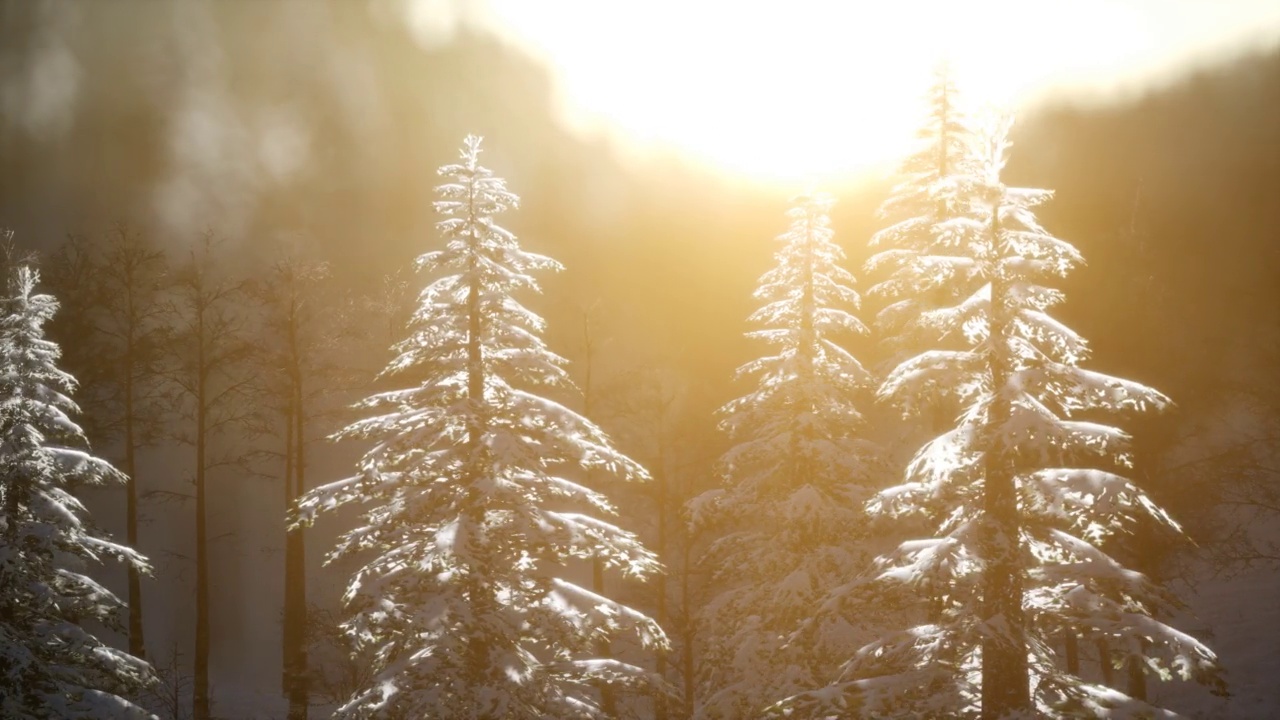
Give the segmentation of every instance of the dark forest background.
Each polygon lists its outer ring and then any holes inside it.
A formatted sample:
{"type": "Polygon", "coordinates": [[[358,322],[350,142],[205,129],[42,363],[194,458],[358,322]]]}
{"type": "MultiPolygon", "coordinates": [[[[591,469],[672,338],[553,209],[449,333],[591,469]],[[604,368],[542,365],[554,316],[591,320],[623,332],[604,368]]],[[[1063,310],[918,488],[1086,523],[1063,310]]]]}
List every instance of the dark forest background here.
{"type": "MultiPolygon", "coordinates": [[[[522,208],[504,220],[528,248],[555,256],[567,266],[534,305],[548,317],[550,346],[573,360],[575,377],[596,403],[594,414],[629,452],[674,482],[669,496],[627,504],[623,526],[663,533],[668,564],[697,551],[696,540],[679,536],[679,499],[714,482],[709,464],[722,448],[712,411],[733,396],[732,370],[755,352],[741,337],[755,279],[767,268],[790,192],[721,175],[668,154],[624,155],[608,136],[573,133],[558,122],[553,81],[539,64],[465,21],[449,35],[425,44],[398,20],[392,3],[322,2],[163,3],[119,0],[100,3],[0,2],[0,220],[60,283],[65,308],[54,332],[90,397],[98,360],[77,313],[77,278],[56,268],[68,236],[102,248],[122,222],[180,267],[211,236],[219,239],[212,259],[224,277],[269,284],[269,268],[287,254],[330,265],[323,293],[336,300],[332,328],[360,326],[335,346],[349,372],[325,390],[316,438],[335,428],[342,405],[365,394],[417,286],[410,272],[413,257],[437,246],[431,204],[438,166],[453,159],[467,132],[486,136],[484,160],[522,197],[522,208]]],[[[1057,190],[1041,215],[1046,227],[1079,246],[1089,264],[1068,278],[1064,320],[1093,341],[1095,368],[1150,383],[1175,398],[1177,411],[1137,426],[1140,475],[1191,532],[1197,546],[1136,537],[1132,552],[1191,595],[1254,569],[1269,607],[1280,594],[1273,570],[1280,559],[1280,472],[1270,469],[1280,415],[1280,51],[1243,55],[1106,103],[1065,98],[1022,111],[1007,178],[1012,182],[1057,190]]],[[[270,688],[279,672],[283,501],[274,460],[258,454],[250,464],[223,467],[211,484],[214,703],[231,709],[235,694],[270,688]]],[[[189,652],[191,569],[190,450],[160,438],[139,460],[143,522],[138,547],[157,564],[157,576],[143,581],[150,655],[189,652]]],[[[857,270],[891,178],[869,178],[826,189],[838,197],[832,224],[857,270]]],[[[308,585],[318,613],[331,610],[345,575],[318,566],[336,528],[322,525],[309,534],[308,585]]],[[[308,485],[344,477],[356,450],[316,443],[309,462],[308,485]]],[[[246,457],[279,441],[270,428],[246,426],[219,442],[246,457]]],[[[98,522],[122,535],[122,501],[114,491],[93,497],[98,522]]],[[[1251,678],[1245,658],[1280,655],[1217,643],[1232,676],[1251,678]]],[[[1260,608],[1257,598],[1229,597],[1195,607],[1211,631],[1235,600],[1260,608]]],[[[1252,642],[1275,648],[1280,617],[1256,617],[1252,642]]],[[[272,344],[270,326],[259,322],[239,340],[260,348],[272,344]]],[[[672,587],[671,625],[694,599],[672,587]]],[[[1280,704],[1280,689],[1246,682],[1246,690],[1280,704]]],[[[759,103],[785,102],[785,88],[762,87],[759,103]]],[[[94,444],[111,457],[119,441],[105,430],[94,444]]],[[[869,342],[860,354],[881,359],[869,342]]]]}

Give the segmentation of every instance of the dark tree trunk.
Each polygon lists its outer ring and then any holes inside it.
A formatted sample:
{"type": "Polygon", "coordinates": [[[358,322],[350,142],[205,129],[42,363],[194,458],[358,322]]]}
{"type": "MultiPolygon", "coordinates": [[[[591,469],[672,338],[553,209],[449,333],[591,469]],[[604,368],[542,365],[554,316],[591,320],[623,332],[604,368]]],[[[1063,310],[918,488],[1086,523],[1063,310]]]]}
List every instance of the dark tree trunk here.
{"type": "MultiPolygon", "coordinates": [[[[668,543],[667,514],[667,476],[663,462],[663,442],[661,434],[661,421],[659,421],[659,460],[655,478],[657,494],[658,519],[657,538],[655,551],[660,558],[665,554],[668,543]]],[[[667,627],[668,619],[666,573],[659,573],[656,578],[655,587],[657,595],[655,620],[660,627],[667,627]]],[[[667,697],[665,692],[660,689],[655,699],[655,720],[667,720],[668,716],[667,697]]],[[[659,679],[665,681],[667,673],[667,656],[665,650],[658,650],[655,670],[659,679]]],[[[692,678],[685,678],[686,683],[692,682],[692,678]]]]}
{"type": "Polygon", "coordinates": [[[1067,668],[1068,673],[1075,676],[1079,676],[1080,669],[1079,656],[1079,648],[1078,639],[1073,632],[1067,631],[1064,635],[1065,649],[1067,668]]]}
{"type": "Polygon", "coordinates": [[[1096,641],[1096,645],[1099,657],[1099,666],[1103,676],[1103,684],[1112,688],[1114,681],[1114,667],[1112,663],[1110,647],[1109,644],[1105,638],[1100,638],[1096,641]]]}
{"type": "Polygon", "coordinates": [[[193,720],[211,720],[210,705],[209,664],[210,648],[209,568],[208,553],[206,490],[207,458],[207,371],[205,367],[203,322],[200,322],[198,371],[196,431],[196,620],[193,671],[193,720]]]}
{"type": "MultiPolygon", "coordinates": [[[[133,329],[131,325],[126,340],[126,356],[124,372],[124,414],[125,454],[123,471],[128,476],[126,488],[126,537],[129,548],[138,549],[138,500],[136,456],[137,443],[134,424],[133,349],[133,329]]],[[[130,563],[127,568],[128,596],[128,629],[130,654],[141,659],[146,658],[140,571],[130,563]]]]}
{"type": "MultiPolygon", "coordinates": [[[[289,702],[288,720],[307,720],[309,707],[308,666],[306,642],[305,540],[301,528],[286,531],[285,566],[285,586],[282,654],[284,669],[283,676],[284,690],[289,702]]],[[[286,508],[291,512],[304,489],[303,474],[304,451],[300,439],[303,430],[303,420],[297,402],[299,398],[295,394],[286,417],[286,447],[285,496],[286,508]]]]}
{"type": "MultiPolygon", "coordinates": [[[[1130,697],[1140,700],[1145,702],[1148,698],[1146,676],[1145,669],[1143,665],[1141,657],[1130,657],[1127,662],[1128,687],[1127,692],[1130,697]]],[[[1145,651],[1145,642],[1142,647],[1145,651]]]]}
{"type": "MultiPolygon", "coordinates": [[[[585,357],[585,375],[583,383],[583,413],[589,420],[593,414],[594,389],[592,384],[594,349],[589,309],[583,316],[583,334],[585,357]]],[[[602,681],[599,686],[601,709],[605,716],[612,718],[617,715],[617,702],[614,690],[608,683],[602,681]]],[[[592,589],[597,595],[604,596],[604,563],[598,556],[592,559],[592,589]]],[[[612,659],[611,644],[608,638],[602,638],[597,645],[596,652],[601,659],[612,659]]],[[[588,472],[588,484],[591,485],[591,474],[588,472]]]]}
{"type": "MultiPolygon", "coordinates": [[[[286,530],[284,566],[284,588],[281,650],[282,654],[282,668],[281,685],[283,694],[290,697],[294,676],[294,648],[297,643],[296,630],[297,626],[292,615],[295,604],[294,595],[296,584],[293,578],[294,568],[290,552],[292,531],[286,530]]],[[[294,434],[294,407],[290,398],[283,414],[285,428],[284,471],[283,487],[286,516],[292,509],[295,499],[293,490],[294,434]]]]}
{"type": "MultiPolygon", "coordinates": [[[[482,286],[480,279],[479,242],[473,231],[470,240],[470,254],[468,262],[469,283],[467,301],[468,331],[467,354],[467,384],[468,400],[472,414],[468,434],[468,446],[472,455],[469,481],[474,483],[478,465],[475,455],[479,452],[485,427],[485,373],[482,338],[483,329],[482,286]]],[[[468,670],[476,684],[485,684],[495,671],[490,662],[494,641],[493,637],[472,637],[469,645],[468,670]]],[[[481,567],[474,568],[473,575],[481,577],[488,574],[490,562],[485,556],[484,527],[487,513],[483,498],[471,493],[464,514],[480,536],[478,558],[481,567]]],[[[485,618],[498,610],[492,588],[482,582],[471,581],[468,590],[473,617],[485,618]]],[[[474,186],[470,189],[468,218],[476,218],[474,190],[474,186]]],[[[486,714],[479,720],[499,720],[486,714]]]]}
{"type": "MultiPolygon", "coordinates": [[[[111,406],[122,432],[123,454],[121,468],[126,476],[126,536],[129,547],[139,549],[140,482],[138,476],[138,454],[150,441],[151,430],[163,422],[161,409],[149,401],[145,390],[159,372],[155,364],[157,321],[166,312],[158,301],[157,292],[167,264],[162,252],[149,245],[122,223],[116,225],[105,241],[105,255],[90,255],[95,287],[94,307],[84,311],[101,310],[114,330],[106,333],[119,338],[120,354],[111,361],[113,365],[106,377],[122,403],[120,407],[111,406]]],[[[127,566],[128,646],[130,654],[145,660],[147,654],[140,570],[127,566]]]]}
{"type": "MultiPolygon", "coordinates": [[[[294,584],[292,612],[295,639],[292,662],[294,675],[289,702],[289,720],[307,720],[309,703],[309,660],[306,646],[307,624],[307,602],[305,537],[302,529],[298,528],[289,533],[287,538],[286,557],[292,571],[290,578],[294,584]]],[[[295,503],[306,491],[305,475],[306,465],[305,406],[303,402],[302,382],[300,372],[296,385],[295,403],[294,462],[295,481],[293,487],[295,503]]]]}
{"type": "MultiPolygon", "coordinates": [[[[601,710],[607,717],[612,718],[617,716],[617,705],[616,696],[612,687],[606,682],[601,682],[600,689],[601,710]]],[[[592,591],[599,595],[604,596],[604,571],[603,562],[598,558],[594,558],[592,564],[592,591]]],[[[596,653],[603,659],[608,659],[612,657],[610,641],[606,638],[602,638],[599,642],[596,653]]]]}
{"type": "MultiPolygon", "coordinates": [[[[993,349],[989,357],[993,392],[998,395],[989,412],[984,463],[985,474],[982,511],[982,529],[985,549],[989,556],[981,577],[982,597],[982,620],[1003,631],[982,641],[982,720],[997,720],[1015,712],[1026,712],[1031,708],[1023,600],[1022,569],[1018,552],[1020,527],[1014,468],[1016,450],[1004,447],[997,430],[1009,417],[1010,408],[999,396],[1007,382],[1010,367],[1006,345],[1010,321],[1006,307],[1008,289],[998,270],[991,287],[991,341],[993,349]]],[[[1001,256],[998,206],[993,203],[989,237],[997,258],[1001,256]]]]}
{"type": "MultiPolygon", "coordinates": [[[[305,540],[303,528],[295,528],[286,532],[285,564],[284,661],[289,708],[287,720],[307,720],[309,705],[309,674],[306,638],[307,609],[305,540]]],[[[306,413],[303,388],[302,353],[298,339],[299,305],[296,295],[290,298],[288,329],[291,395],[288,404],[290,411],[286,417],[286,474],[284,482],[286,493],[286,510],[291,511],[305,491],[306,445],[305,425],[306,413]]]]}
{"type": "Polygon", "coordinates": [[[185,294],[183,313],[189,320],[184,321],[182,341],[175,346],[181,366],[176,381],[184,400],[191,403],[194,422],[194,437],[188,439],[195,449],[194,483],[195,506],[195,630],[192,675],[192,720],[211,720],[210,658],[211,654],[211,559],[208,494],[211,475],[216,468],[233,463],[230,459],[214,457],[214,443],[220,433],[241,420],[234,409],[240,384],[228,370],[236,367],[247,347],[237,339],[237,324],[227,314],[227,306],[239,293],[239,285],[210,283],[213,235],[206,235],[202,256],[193,251],[191,265],[180,273],[181,290],[185,294]]]}
{"type": "Polygon", "coordinates": [[[694,711],[696,685],[694,678],[695,667],[694,662],[694,648],[697,626],[693,613],[690,582],[692,573],[691,568],[692,540],[687,537],[684,545],[681,584],[681,600],[683,608],[682,664],[684,677],[683,694],[684,717],[693,717],[694,711]]]}
{"type": "MultiPolygon", "coordinates": [[[[1159,581],[1161,552],[1168,549],[1162,547],[1156,532],[1157,527],[1145,518],[1134,530],[1133,535],[1117,550],[1128,558],[1127,564],[1155,581],[1159,581]]],[[[1127,693],[1130,697],[1144,701],[1148,699],[1147,679],[1144,659],[1151,646],[1148,642],[1139,640],[1139,655],[1128,657],[1126,661],[1127,693]]],[[[1146,481],[1143,486],[1150,487],[1153,483],[1150,449],[1144,446],[1137,446],[1138,467],[1146,481]]]]}

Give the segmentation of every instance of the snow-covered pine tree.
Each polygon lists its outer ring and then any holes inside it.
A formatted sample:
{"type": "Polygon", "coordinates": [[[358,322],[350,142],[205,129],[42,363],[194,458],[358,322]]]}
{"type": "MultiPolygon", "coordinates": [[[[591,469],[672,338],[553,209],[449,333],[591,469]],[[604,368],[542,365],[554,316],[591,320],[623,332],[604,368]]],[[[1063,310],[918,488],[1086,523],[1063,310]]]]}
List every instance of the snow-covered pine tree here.
{"type": "Polygon", "coordinates": [[[852,274],[839,265],[845,254],[833,241],[828,215],[833,200],[823,193],[799,195],[789,213],[791,228],[780,236],[775,266],[763,275],[754,296],[762,305],[748,320],[756,328],[747,334],[770,345],[771,353],[739,367],[738,376],[752,380],[755,388],[721,408],[721,426],[735,444],[719,461],[723,487],[703,494],[691,503],[693,521],[719,534],[702,560],[719,591],[701,614],[699,636],[704,645],[700,718],[751,718],[764,708],[798,691],[834,680],[842,661],[868,638],[840,617],[831,616],[812,643],[788,644],[788,640],[819,602],[865,563],[857,547],[865,524],[863,506],[871,492],[874,450],[858,435],[862,419],[859,397],[870,398],[870,377],[856,358],[841,346],[842,339],[867,332],[853,313],[859,303],[852,274]]]}
{"type": "Polygon", "coordinates": [[[866,264],[867,277],[885,277],[871,286],[867,294],[885,303],[875,318],[877,334],[898,362],[910,355],[920,339],[917,323],[925,310],[948,305],[971,292],[977,279],[969,275],[970,265],[950,251],[953,234],[946,230],[949,222],[968,213],[969,196],[963,178],[971,174],[973,127],[947,65],[940,65],[926,99],[929,111],[918,131],[918,148],[899,168],[903,178],[877,212],[889,224],[873,236],[870,245],[878,250],[866,264]],[[922,272],[914,266],[930,261],[936,265],[922,272]]]}
{"type": "MultiPolygon", "coordinates": [[[[921,322],[929,310],[951,306],[983,284],[963,246],[963,234],[956,222],[969,215],[977,199],[973,182],[975,123],[963,101],[948,64],[940,63],[925,98],[928,111],[917,132],[917,147],[898,168],[901,178],[877,213],[887,224],[870,238],[874,252],[865,264],[864,275],[872,281],[867,293],[876,310],[874,321],[877,337],[887,356],[874,373],[882,377],[923,346],[944,349],[964,349],[964,337],[941,335],[921,322]]],[[[925,438],[931,438],[949,428],[958,410],[954,390],[936,385],[931,409],[894,439],[893,454],[910,454],[925,438]]],[[[823,610],[843,611],[858,603],[856,583],[843,588],[852,593],[846,597],[830,597],[823,610]]],[[[910,606],[921,597],[937,597],[939,592],[925,592],[921,596],[899,598],[898,606],[910,606]]],[[[930,603],[925,612],[931,617],[940,611],[936,603],[930,603]]]]}
{"type": "Polygon", "coordinates": [[[70,416],[79,410],[68,396],[76,381],[58,368],[59,346],[44,338],[44,324],[56,313],[57,303],[51,295],[35,293],[39,274],[22,265],[12,272],[0,322],[0,589],[0,717],[17,720],[150,718],[150,714],[125,698],[152,681],[149,664],[101,641],[81,624],[94,621],[120,631],[122,603],[113,593],[83,573],[84,567],[110,557],[147,570],[146,560],[133,550],[109,541],[92,527],[86,509],[72,492],[76,486],[124,482],[126,478],[108,463],[90,454],[83,433],[70,416]]]}
{"type": "Polygon", "coordinates": [[[516,205],[517,197],[479,163],[480,138],[466,138],[459,163],[443,166],[437,207],[446,248],[420,256],[418,266],[436,277],[422,292],[406,338],[384,375],[411,379],[413,386],[374,395],[360,406],[377,414],[349,425],[337,437],[374,441],[354,477],[314,489],[300,503],[303,522],[323,511],[358,502],[370,506],[361,525],[344,535],[331,558],[367,553],[373,556],[352,578],[345,599],[351,615],[344,627],[376,669],[376,679],[336,712],[338,718],[599,718],[599,683],[645,687],[653,678],[641,667],[597,656],[601,639],[630,632],[647,648],[665,648],[664,632],[644,614],[587,590],[564,577],[566,560],[598,558],[629,576],[645,576],[660,570],[656,558],[631,534],[597,517],[615,513],[607,498],[567,477],[580,470],[627,480],[646,480],[646,470],[614,449],[597,425],[536,391],[571,387],[563,359],[549,351],[540,337],[545,322],[517,301],[517,292],[538,290],[533,272],[558,269],[556,261],[521,250],[513,234],[497,225],[493,216],[516,205]]]}
{"type": "MultiPolygon", "coordinates": [[[[1155,619],[1172,611],[1176,600],[1144,576],[1124,568],[1099,547],[1144,517],[1178,532],[1178,526],[1122,473],[1129,463],[1126,433],[1100,421],[1102,413],[1140,411],[1167,406],[1167,398],[1144,385],[1080,368],[1088,350],[1084,339],[1046,313],[1063,295],[1042,283],[1083,262],[1076,248],[1041,228],[1031,210],[1051,196],[1049,191],[1006,187],[999,179],[1007,148],[1007,120],[986,131],[969,178],[975,202],[967,214],[947,224],[955,257],[966,257],[983,286],[953,306],[923,312],[919,325],[964,338],[968,347],[957,350],[928,350],[900,364],[884,381],[879,394],[913,411],[932,401],[939,387],[956,393],[964,405],[955,427],[925,444],[908,466],[905,484],[881,492],[869,505],[871,512],[892,516],[923,516],[938,523],[935,538],[906,542],[885,558],[873,583],[905,586],[938,601],[937,619],[884,638],[860,650],[847,665],[844,680],[826,689],[793,699],[789,706],[852,709],[864,717],[924,716],[969,718],[1074,717],[1144,718],[1177,716],[1066,672],[1053,642],[1066,630],[1082,638],[1104,638],[1158,676],[1217,682],[1216,657],[1205,645],[1155,619]]],[[[913,265],[926,285],[940,264],[927,260],[913,265]]]]}

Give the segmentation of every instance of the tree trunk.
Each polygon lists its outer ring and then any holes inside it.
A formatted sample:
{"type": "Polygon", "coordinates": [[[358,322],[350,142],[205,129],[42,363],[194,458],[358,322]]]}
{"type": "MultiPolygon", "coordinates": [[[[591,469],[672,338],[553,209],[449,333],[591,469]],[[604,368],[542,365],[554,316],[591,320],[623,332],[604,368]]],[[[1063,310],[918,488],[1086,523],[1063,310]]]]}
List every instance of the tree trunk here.
{"type": "MultiPolygon", "coordinates": [[[[659,460],[655,478],[657,493],[658,519],[657,538],[655,551],[660,558],[665,554],[668,541],[667,532],[667,477],[663,460],[663,440],[659,429],[659,460]]],[[[657,597],[655,620],[660,627],[667,627],[667,594],[666,573],[659,573],[656,578],[655,586],[657,597]]],[[[659,688],[655,701],[655,720],[667,720],[668,716],[667,697],[664,689],[659,688]]],[[[667,673],[667,658],[665,650],[658,650],[655,671],[660,680],[665,681],[667,673]]],[[[690,683],[693,679],[686,677],[685,682],[690,683]]]]}
{"type": "MultiPolygon", "coordinates": [[[[134,424],[133,351],[133,328],[131,323],[126,339],[124,378],[124,420],[125,446],[124,471],[127,476],[126,495],[126,534],[128,547],[138,549],[138,494],[136,478],[136,441],[134,424]]],[[[128,629],[130,654],[140,659],[146,659],[144,636],[140,571],[131,564],[127,565],[128,588],[128,629]]],[[[133,317],[130,304],[130,324],[133,317]]]]}
{"type": "MultiPolygon", "coordinates": [[[[1127,673],[1128,677],[1127,694],[1131,697],[1145,702],[1148,698],[1145,669],[1141,657],[1130,657],[1127,661],[1127,673]]],[[[1143,651],[1147,644],[1143,643],[1143,651]]]]}
{"type": "Polygon", "coordinates": [[[1079,676],[1080,669],[1079,658],[1079,646],[1077,637],[1073,632],[1067,631],[1064,635],[1066,660],[1068,673],[1074,676],[1079,676]]]}
{"type": "MultiPolygon", "coordinates": [[[[1131,557],[1130,566],[1155,581],[1159,581],[1158,575],[1160,568],[1159,558],[1163,549],[1154,533],[1155,527],[1149,522],[1144,521],[1137,525],[1126,548],[1122,546],[1120,550],[1131,557]]],[[[1127,694],[1135,699],[1147,701],[1148,693],[1144,659],[1151,645],[1144,640],[1139,640],[1138,656],[1130,655],[1126,661],[1127,683],[1127,694]]],[[[1146,465],[1150,461],[1143,447],[1138,447],[1138,461],[1145,477],[1149,482],[1151,476],[1146,465]]],[[[1151,487],[1148,483],[1143,487],[1151,487]]]]}
{"type": "Polygon", "coordinates": [[[210,641],[209,576],[208,559],[206,488],[206,465],[207,447],[206,426],[207,402],[206,371],[204,366],[203,329],[201,325],[199,339],[201,344],[198,370],[196,448],[196,607],[195,647],[193,667],[193,720],[210,720],[209,669],[210,641]]]}
{"type": "MultiPolygon", "coordinates": [[[[482,338],[483,331],[479,253],[479,240],[472,229],[468,262],[468,290],[467,303],[468,325],[467,360],[467,392],[471,415],[467,443],[471,453],[468,481],[476,482],[476,461],[484,431],[485,377],[482,338]]],[[[493,637],[471,637],[468,649],[468,671],[476,685],[486,684],[495,671],[490,662],[494,641],[493,637]]],[[[486,519],[485,499],[470,491],[464,515],[474,526],[478,540],[477,561],[481,566],[473,570],[472,576],[487,576],[489,560],[485,556],[484,526],[486,519]]],[[[471,581],[468,593],[474,618],[481,619],[496,612],[497,602],[492,589],[482,581],[471,581]]],[[[469,205],[468,216],[473,222],[476,217],[474,182],[469,189],[469,205]]],[[[487,712],[480,720],[490,720],[487,712]]]]}
{"type": "MultiPolygon", "coordinates": [[[[941,78],[942,82],[942,94],[939,105],[940,120],[936,159],[936,170],[938,178],[945,178],[951,171],[948,154],[949,136],[948,125],[951,109],[948,83],[950,77],[944,74],[941,78]]],[[[955,413],[951,411],[946,397],[935,397],[929,415],[930,435],[935,438],[950,430],[955,422],[955,413]]],[[[930,623],[936,624],[941,622],[946,608],[943,598],[944,588],[932,588],[927,601],[927,618],[930,623]]],[[[935,219],[939,221],[949,219],[952,214],[945,199],[938,199],[934,210],[935,219]]],[[[945,292],[941,287],[931,292],[931,305],[946,304],[945,292]]]]}
{"type": "MultiPolygon", "coordinates": [[[[616,697],[612,687],[606,682],[601,682],[600,687],[601,709],[606,717],[612,718],[617,715],[617,706],[616,697]]],[[[592,588],[594,593],[604,596],[604,569],[603,562],[598,558],[594,558],[592,562],[592,588]]],[[[602,659],[608,659],[612,657],[610,640],[603,637],[598,643],[597,652],[602,659]]]]}
{"type": "MultiPolygon", "coordinates": [[[[307,603],[305,539],[302,528],[297,528],[287,534],[286,545],[287,582],[292,583],[293,587],[290,597],[292,604],[288,609],[292,626],[291,668],[292,676],[289,695],[289,709],[288,720],[307,720],[309,703],[309,673],[306,643],[307,623],[307,603]]],[[[291,508],[306,490],[305,477],[306,458],[305,413],[301,375],[301,368],[295,368],[294,399],[293,403],[294,409],[293,419],[295,427],[292,433],[294,457],[291,508]]],[[[291,485],[286,477],[286,487],[291,485]]]]}
{"type": "MultiPolygon", "coordinates": [[[[286,530],[284,565],[284,588],[281,649],[282,665],[281,685],[283,694],[289,698],[293,685],[294,671],[293,662],[296,643],[296,625],[292,613],[295,603],[293,596],[296,586],[293,580],[294,567],[290,553],[292,532],[286,530]]],[[[291,398],[287,403],[283,416],[285,427],[284,473],[283,483],[284,493],[284,503],[286,515],[291,511],[294,501],[293,486],[294,436],[293,407],[291,398]]]]}
{"type": "MultiPolygon", "coordinates": [[[[583,333],[585,357],[585,375],[583,383],[583,413],[589,420],[593,415],[593,401],[594,397],[592,381],[593,361],[593,338],[591,333],[590,310],[583,314],[583,333]]],[[[606,681],[599,683],[601,710],[606,717],[612,718],[617,715],[617,703],[613,688],[606,681]]],[[[592,589],[597,595],[604,596],[604,564],[601,558],[596,557],[592,559],[592,589]]],[[[598,656],[603,659],[612,659],[611,644],[608,638],[604,637],[599,642],[596,649],[598,656]]],[[[588,472],[588,486],[592,485],[592,473],[588,472]]]]}
{"type": "Polygon", "coordinates": [[[1112,688],[1114,681],[1114,667],[1112,663],[1109,644],[1105,638],[1100,638],[1096,641],[1096,645],[1099,657],[1099,664],[1103,677],[1103,684],[1112,688]]]}
{"type": "MultiPolygon", "coordinates": [[[[289,708],[287,720],[307,720],[309,708],[309,678],[306,642],[307,618],[305,539],[302,527],[286,531],[283,659],[289,708]]],[[[305,460],[306,456],[305,409],[302,374],[303,370],[298,334],[299,310],[296,284],[291,289],[288,312],[289,392],[286,417],[286,470],[284,479],[286,512],[292,512],[305,490],[305,460]]]]}
{"type": "MultiPolygon", "coordinates": [[[[983,545],[988,558],[980,580],[982,589],[982,620],[992,632],[982,640],[982,680],[981,717],[985,720],[997,720],[1012,713],[1029,711],[1031,707],[1023,601],[1022,569],[1019,556],[1020,530],[1014,467],[1016,459],[1014,448],[1005,448],[997,432],[1009,416],[1010,409],[1001,396],[1010,372],[1006,337],[1010,320],[1005,306],[1008,289],[998,267],[991,284],[990,339],[993,348],[989,356],[992,390],[997,395],[989,411],[984,458],[985,473],[982,512],[983,545]]],[[[997,258],[1001,256],[998,202],[993,202],[989,238],[997,258]]]]}
{"type": "Polygon", "coordinates": [[[686,535],[683,551],[683,557],[681,583],[681,599],[684,617],[682,644],[682,663],[685,682],[683,688],[684,717],[693,717],[694,711],[696,682],[693,682],[695,669],[694,664],[694,647],[697,625],[694,618],[690,591],[692,540],[686,535]]]}
{"type": "MultiPolygon", "coordinates": [[[[23,508],[27,504],[26,497],[28,490],[25,483],[11,481],[4,496],[6,517],[5,530],[5,542],[11,548],[19,547],[21,531],[22,531],[21,512],[23,508]]],[[[17,618],[16,600],[7,593],[0,593],[0,626],[10,626],[17,618]]],[[[11,583],[18,582],[4,566],[0,566],[0,587],[9,588],[11,583]]],[[[29,683],[24,682],[20,684],[29,687],[29,683]]],[[[7,674],[10,668],[4,668],[7,674]]],[[[23,702],[19,699],[19,708],[23,702]]]]}

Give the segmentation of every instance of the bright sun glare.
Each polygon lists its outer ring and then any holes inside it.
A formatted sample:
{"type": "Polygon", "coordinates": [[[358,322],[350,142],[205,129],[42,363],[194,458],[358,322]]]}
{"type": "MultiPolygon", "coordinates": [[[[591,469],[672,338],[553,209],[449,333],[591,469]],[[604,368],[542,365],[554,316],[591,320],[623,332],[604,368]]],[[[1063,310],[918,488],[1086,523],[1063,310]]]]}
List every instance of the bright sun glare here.
{"type": "Polygon", "coordinates": [[[968,97],[985,104],[1009,105],[1064,87],[1113,87],[1156,70],[1172,57],[1199,51],[1233,33],[1239,34],[1242,14],[1254,26],[1280,27],[1280,3],[1239,0],[1196,4],[1178,0],[975,0],[959,4],[944,0],[911,0],[889,3],[825,0],[792,0],[774,3],[724,0],[649,0],[643,3],[599,0],[492,0],[491,7],[503,29],[550,64],[557,76],[568,118],[582,126],[603,123],[641,146],[667,146],[726,171],[773,182],[829,181],[883,166],[899,156],[910,141],[921,112],[921,97],[938,62],[946,57],[968,97]],[[1251,6],[1252,13],[1228,12],[1226,5],[1251,6]]]}

